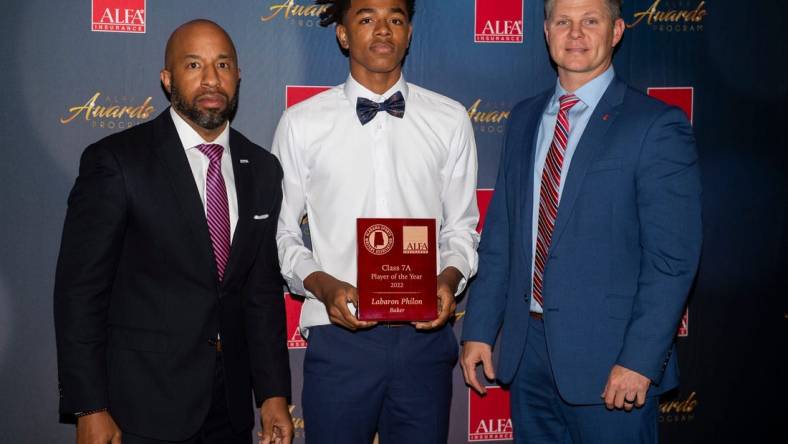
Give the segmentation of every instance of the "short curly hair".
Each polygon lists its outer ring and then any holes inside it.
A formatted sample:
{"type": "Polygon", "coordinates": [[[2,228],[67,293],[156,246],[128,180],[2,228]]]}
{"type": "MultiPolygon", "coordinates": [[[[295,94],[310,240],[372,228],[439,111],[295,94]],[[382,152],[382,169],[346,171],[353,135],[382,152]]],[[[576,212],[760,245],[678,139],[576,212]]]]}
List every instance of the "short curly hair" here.
{"type": "MultiPolygon", "coordinates": [[[[328,5],[328,8],[320,14],[320,25],[326,27],[332,24],[342,24],[345,15],[350,8],[352,0],[317,0],[314,2],[318,5],[328,5]]],[[[415,13],[415,0],[405,0],[408,19],[412,20],[415,13]]]]}

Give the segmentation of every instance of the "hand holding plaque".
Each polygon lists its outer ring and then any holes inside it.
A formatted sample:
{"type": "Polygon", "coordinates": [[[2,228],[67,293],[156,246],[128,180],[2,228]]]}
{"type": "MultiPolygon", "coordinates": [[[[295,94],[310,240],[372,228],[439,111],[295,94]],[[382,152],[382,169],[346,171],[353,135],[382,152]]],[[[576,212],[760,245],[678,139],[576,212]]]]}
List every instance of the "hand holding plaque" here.
{"type": "Polygon", "coordinates": [[[365,321],[432,321],[438,316],[437,297],[436,221],[432,219],[403,219],[359,218],[357,221],[358,253],[358,319],[365,321]]]}
{"type": "Polygon", "coordinates": [[[352,304],[356,309],[358,305],[358,293],[356,288],[346,282],[337,279],[327,273],[321,271],[317,271],[310,274],[304,281],[305,288],[315,295],[325,306],[329,318],[332,323],[346,328],[350,330],[354,330],[368,328],[374,326],[375,322],[367,322],[358,320],[349,307],[352,304]]]}
{"type": "Polygon", "coordinates": [[[438,276],[437,281],[438,317],[432,321],[412,322],[416,329],[421,330],[429,330],[439,328],[445,324],[454,316],[456,308],[456,301],[455,296],[457,288],[463,276],[461,272],[454,267],[446,267],[438,276]]]}

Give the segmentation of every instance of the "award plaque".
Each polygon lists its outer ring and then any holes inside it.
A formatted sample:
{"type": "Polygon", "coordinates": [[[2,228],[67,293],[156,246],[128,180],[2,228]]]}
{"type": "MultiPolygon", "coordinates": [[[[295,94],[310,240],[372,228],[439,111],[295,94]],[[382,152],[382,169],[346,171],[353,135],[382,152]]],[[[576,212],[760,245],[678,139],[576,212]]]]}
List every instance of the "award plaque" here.
{"type": "Polygon", "coordinates": [[[381,218],[358,218],[357,223],[357,258],[358,268],[357,287],[359,296],[358,319],[368,321],[423,321],[434,320],[437,316],[437,256],[436,219],[381,218]]]}

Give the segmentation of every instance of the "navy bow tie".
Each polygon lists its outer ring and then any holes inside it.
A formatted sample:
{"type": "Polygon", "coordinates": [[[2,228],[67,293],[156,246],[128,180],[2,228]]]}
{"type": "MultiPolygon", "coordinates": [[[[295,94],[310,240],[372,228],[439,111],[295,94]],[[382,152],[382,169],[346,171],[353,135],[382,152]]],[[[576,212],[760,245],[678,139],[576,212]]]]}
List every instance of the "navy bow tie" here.
{"type": "Polygon", "coordinates": [[[379,111],[384,111],[397,118],[403,118],[405,111],[405,101],[402,93],[398,91],[382,103],[378,103],[361,97],[357,98],[356,111],[362,126],[373,120],[379,111]]]}

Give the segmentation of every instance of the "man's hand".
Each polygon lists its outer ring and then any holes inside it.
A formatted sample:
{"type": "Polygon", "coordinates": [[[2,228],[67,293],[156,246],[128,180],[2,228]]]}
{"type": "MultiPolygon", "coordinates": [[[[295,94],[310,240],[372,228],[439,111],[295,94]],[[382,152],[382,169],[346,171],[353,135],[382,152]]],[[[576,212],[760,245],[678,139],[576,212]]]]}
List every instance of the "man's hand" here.
{"type": "Polygon", "coordinates": [[[121,444],[121,431],[107,411],[103,411],[83,416],[77,418],[77,444],[121,444]]]}
{"type": "Polygon", "coordinates": [[[492,360],[492,349],[490,345],[485,343],[472,341],[467,341],[463,344],[460,362],[463,371],[465,382],[476,391],[482,395],[486,394],[486,389],[478,380],[476,374],[476,366],[480,363],[482,363],[485,376],[488,380],[495,380],[495,375],[492,360]]]}
{"type": "Polygon", "coordinates": [[[446,324],[455,313],[456,305],[455,294],[458,286],[463,276],[455,267],[448,267],[441,272],[437,278],[438,317],[432,321],[422,322],[412,322],[417,330],[429,330],[439,328],[446,324]]]}
{"type": "Polygon", "coordinates": [[[633,407],[642,407],[646,401],[646,394],[650,385],[650,379],[634,371],[615,364],[611,371],[604,391],[601,396],[604,400],[605,404],[608,409],[623,409],[626,411],[631,411],[633,407]]]}
{"type": "Polygon", "coordinates": [[[376,322],[359,321],[355,315],[351,312],[346,304],[351,303],[357,308],[358,306],[358,293],[356,288],[345,282],[341,281],[326,273],[318,271],[310,274],[304,281],[305,288],[315,295],[326,307],[327,312],[332,323],[339,325],[353,331],[374,326],[376,322]]]}
{"type": "Polygon", "coordinates": [[[282,397],[273,397],[265,400],[260,409],[260,413],[262,428],[262,432],[258,433],[260,439],[258,444],[291,444],[294,433],[294,428],[286,398],[282,397]]]}

